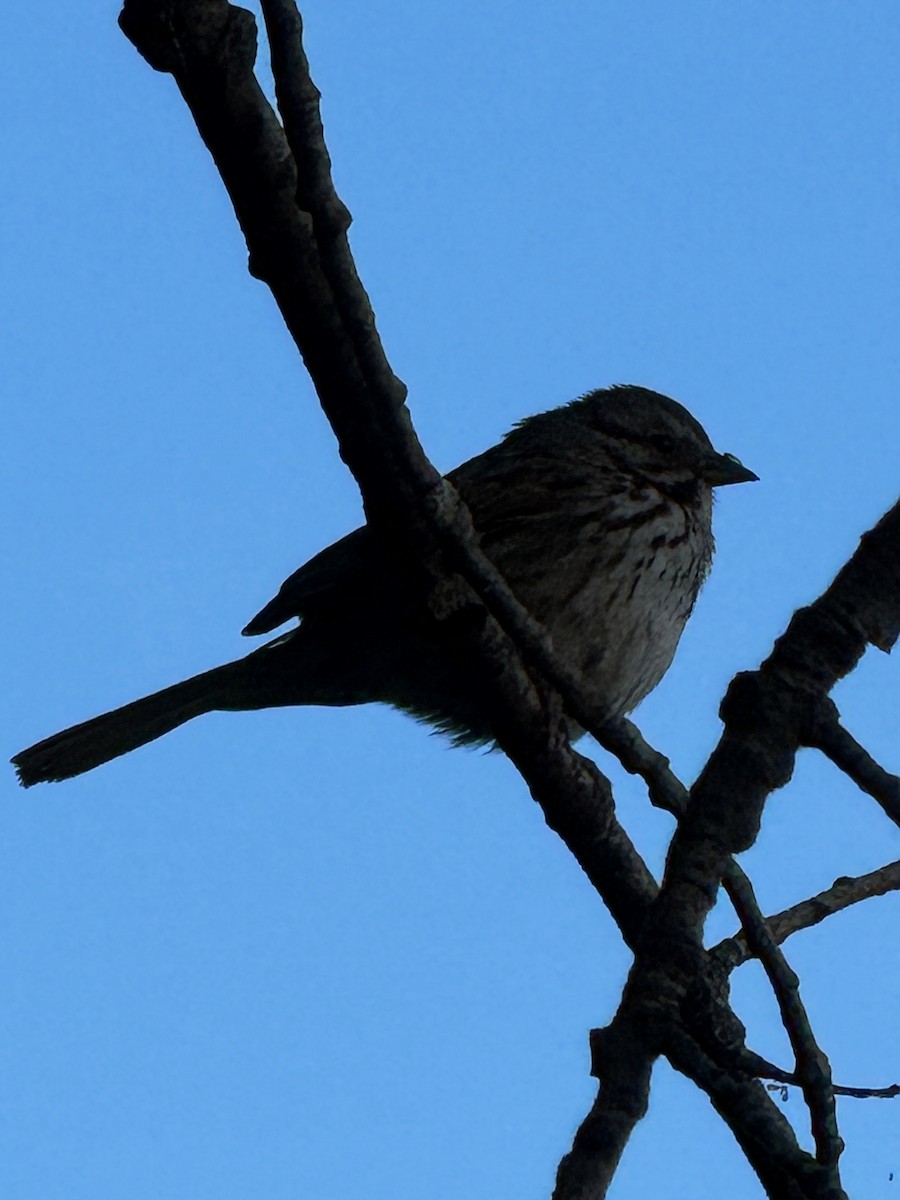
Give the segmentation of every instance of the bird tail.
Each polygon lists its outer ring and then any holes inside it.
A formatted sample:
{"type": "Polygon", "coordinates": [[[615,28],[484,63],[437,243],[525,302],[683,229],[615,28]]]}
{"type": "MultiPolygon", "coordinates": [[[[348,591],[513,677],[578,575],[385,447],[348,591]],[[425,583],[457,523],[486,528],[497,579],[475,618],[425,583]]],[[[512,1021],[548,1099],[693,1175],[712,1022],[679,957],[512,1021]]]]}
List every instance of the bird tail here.
{"type": "Polygon", "coordinates": [[[270,670],[261,672],[259,659],[277,643],[271,644],[240,660],[215,668],[55,734],[16,755],[12,760],[22,786],[29,787],[40,782],[61,781],[81,774],[158,738],[198,716],[215,710],[246,710],[291,702],[270,670]]]}

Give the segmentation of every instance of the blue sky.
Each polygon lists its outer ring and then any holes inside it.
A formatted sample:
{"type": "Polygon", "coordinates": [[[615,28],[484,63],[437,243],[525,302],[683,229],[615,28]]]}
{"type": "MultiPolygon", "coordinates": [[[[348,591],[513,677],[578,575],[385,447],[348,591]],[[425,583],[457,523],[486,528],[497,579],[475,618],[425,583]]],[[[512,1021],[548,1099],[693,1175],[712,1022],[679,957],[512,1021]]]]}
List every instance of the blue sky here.
{"type": "MultiPolygon", "coordinates": [[[[639,382],[680,398],[762,481],[724,493],[716,510],[718,559],[669,676],[637,713],[646,734],[690,781],[718,738],[717,703],[731,674],[760,661],[796,606],[815,597],[896,495],[900,421],[897,19],[892,5],[563,2],[559,5],[307,3],[307,41],[340,190],[354,215],[352,244],[425,447],[445,470],[494,442],[518,418],[613,381],[639,382]]],[[[394,712],[365,708],[210,716],[81,780],[21,793],[8,772],[2,785],[0,1193],[16,1200],[291,1197],[544,1195],[594,1091],[587,1076],[587,1029],[610,1018],[629,962],[613,924],[502,756],[456,751],[394,712]]],[[[3,313],[7,440],[4,737],[9,754],[54,730],[243,652],[239,630],[295,566],[359,522],[359,499],[268,292],[245,273],[246,251],[216,174],[170,79],[151,72],[118,31],[114,5],[47,3],[8,12],[3,97],[3,313]]],[[[876,1086],[900,1079],[896,896],[851,911],[788,944],[814,1023],[840,1082],[876,1086]]],[[[896,830],[821,758],[801,754],[794,782],[768,804],[761,840],[746,861],[768,911],[898,856],[896,830]]],[[[760,1190],[719,1121],[690,1085],[660,1066],[648,1116],[629,1147],[612,1196],[756,1197],[760,1190]]],[[[894,1102],[841,1102],[848,1191],[879,1200],[900,1168],[900,1111],[894,1102]]],[[[897,763],[897,663],[873,651],[836,696],[850,728],[889,765],[897,763]]],[[[786,1044],[754,967],[735,976],[735,1000],[756,1050],[787,1064],[786,1044]]],[[[613,766],[622,818],[656,871],[672,826],[613,766]]],[[[713,914],[711,939],[734,928],[726,908],[713,914]]]]}

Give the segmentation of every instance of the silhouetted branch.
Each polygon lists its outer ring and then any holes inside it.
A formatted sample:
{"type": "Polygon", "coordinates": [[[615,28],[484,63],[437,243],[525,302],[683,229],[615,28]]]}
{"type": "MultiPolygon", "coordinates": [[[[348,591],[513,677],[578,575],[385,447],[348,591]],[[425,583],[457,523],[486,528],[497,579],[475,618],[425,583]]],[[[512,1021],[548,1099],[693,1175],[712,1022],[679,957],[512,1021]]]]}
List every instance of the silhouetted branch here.
{"type": "Polygon", "coordinates": [[[255,36],[251,15],[220,0],[128,0],[119,21],[152,66],[172,72],[222,175],[250,249],[251,270],[269,284],[306,363],[345,459],[359,482],[370,520],[389,539],[399,530],[409,549],[422,552],[432,584],[430,602],[449,639],[476,644],[485,664],[485,687],[494,697],[494,725],[498,739],[543,804],[548,822],[565,840],[609,904],[627,940],[634,941],[656,884],[615,819],[609,786],[594,764],[568,747],[562,710],[550,691],[530,679],[511,643],[458,578],[444,579],[433,539],[452,546],[454,568],[463,565],[485,599],[549,670],[565,674],[553,661],[548,637],[511,594],[502,577],[479,550],[466,507],[424,457],[403,403],[404,389],[385,364],[371,312],[340,230],[342,206],[332,192],[314,85],[308,78],[279,79],[283,68],[304,75],[307,65],[301,49],[286,47],[286,38],[300,29],[291,4],[269,4],[277,94],[287,97],[289,136],[313,144],[297,151],[315,178],[302,183],[285,132],[254,79],[255,36]],[[323,253],[315,233],[324,226],[329,247],[323,253]],[[298,207],[298,196],[311,206],[320,217],[298,207]]]}
{"type": "Polygon", "coordinates": [[[742,888],[735,878],[732,861],[729,874],[731,887],[740,889],[742,910],[754,909],[754,919],[743,925],[748,944],[761,962],[773,988],[778,1004],[783,1024],[788,1035],[795,1058],[794,1076],[801,1089],[809,1111],[818,1162],[836,1164],[843,1147],[838,1131],[833,1085],[828,1059],[817,1043],[806,1011],[801,999],[799,979],[779,949],[751,891],[742,888]]]}
{"type": "Polygon", "coordinates": [[[900,827],[900,778],[881,767],[841,724],[836,706],[828,699],[815,714],[810,727],[806,732],[806,744],[818,749],[855,782],[860,789],[875,799],[889,818],[900,827]]]}
{"type": "Polygon", "coordinates": [[[726,731],[685,806],[684,791],[663,757],[646,745],[629,722],[615,722],[585,703],[578,678],[556,659],[548,635],[523,609],[478,545],[467,509],[422,453],[405,405],[405,387],[389,367],[345,236],[350,217],[333,188],[315,90],[302,48],[300,17],[292,0],[263,0],[283,128],[254,79],[255,24],[251,15],[220,0],[127,0],[120,19],[123,29],[154,68],[172,73],[219,168],[250,249],[250,270],[269,285],[308,368],[345,460],[360,485],[368,520],[453,649],[479,663],[497,739],[609,907],[636,959],[619,1013],[606,1034],[597,1069],[604,1082],[595,1109],[560,1168],[557,1196],[600,1195],[644,1106],[651,1065],[661,1052],[709,1093],[771,1195],[839,1198],[835,1165],[840,1142],[831,1124],[826,1066],[795,1007],[794,984],[731,857],[753,843],[765,797],[789,778],[797,745],[835,679],[853,667],[867,639],[885,649],[897,637],[900,558],[893,522],[885,517],[818,604],[799,612],[761,670],[735,679],[722,707],[726,731]],[[743,1045],[743,1029],[716,988],[715,965],[702,950],[702,926],[723,874],[730,891],[743,896],[750,940],[767,959],[798,1037],[798,1066],[813,1112],[820,1165],[799,1149],[790,1127],[760,1085],[717,1066],[728,1048],[743,1045]],[[595,765],[568,746],[566,713],[647,780],[652,798],[680,815],[661,892],[616,818],[609,784],[595,765]],[[687,994],[699,997],[689,1033],[682,1024],[687,994]],[[712,1056],[702,1047],[720,1042],[724,1053],[712,1056]]]}
{"type": "MultiPolygon", "coordinates": [[[[838,912],[862,901],[900,889],[900,861],[895,861],[862,876],[838,878],[830,888],[768,918],[767,923],[775,941],[780,944],[794,933],[810,928],[838,912]]],[[[740,932],[716,945],[710,952],[730,971],[753,957],[754,953],[747,944],[744,933],[740,932]]]]}
{"type": "MultiPolygon", "coordinates": [[[[607,1031],[609,1045],[633,1045],[633,1028],[656,1029],[660,1049],[678,1028],[678,1012],[694,981],[703,974],[703,926],[730,857],[752,846],[767,796],[790,779],[796,751],[819,706],[837,680],[854,668],[868,643],[889,650],[900,631],[900,503],[862,538],[858,549],[818,602],[797,612],[759,671],[741,674],[731,683],[720,711],[726,730],[692,790],[690,806],[675,830],[668,857],[665,879],[648,918],[618,1013],[607,1031]]],[[[817,1104],[816,1137],[823,1175],[814,1181],[830,1195],[841,1195],[835,1153],[840,1145],[836,1130],[818,1123],[824,1112],[817,1104]]],[[[632,1064],[636,1079],[644,1078],[650,1051],[646,1050],[632,1064]]],[[[607,1135],[602,1126],[591,1135],[601,1143],[607,1135]]],[[[623,1060],[614,1048],[609,1057],[615,1064],[623,1060]]]]}
{"type": "MultiPolygon", "coordinates": [[[[757,1078],[774,1080],[778,1083],[778,1088],[767,1085],[767,1090],[771,1091],[780,1090],[785,1099],[787,1086],[801,1086],[796,1073],[785,1071],[757,1055],[748,1054],[743,1067],[757,1078]]],[[[900,1095],[900,1085],[896,1084],[881,1088],[869,1088],[851,1087],[846,1085],[832,1084],[832,1091],[835,1096],[839,1095],[850,1098],[863,1099],[875,1098],[882,1099],[892,1099],[900,1095]]]]}
{"type": "MultiPolygon", "coordinates": [[[[828,1060],[816,1042],[808,1016],[800,996],[799,980],[781,952],[758,905],[750,880],[735,860],[731,858],[724,869],[723,884],[741,921],[744,937],[754,956],[759,958],[771,983],[795,1056],[796,1068],[790,1079],[801,1086],[810,1111],[820,1161],[837,1160],[839,1153],[835,1106],[828,1060]]],[[[650,746],[632,722],[621,720],[615,730],[617,755],[626,767],[645,778],[653,803],[680,817],[686,812],[689,801],[688,792],[670,770],[668,760],[650,746]]],[[[605,1078],[592,1040],[594,1072],[603,1084],[605,1078]]]]}
{"type": "Polygon", "coordinates": [[[633,1024],[608,1044],[604,1044],[603,1031],[596,1031],[592,1038],[592,1072],[600,1081],[600,1087],[590,1112],[577,1131],[572,1148],[559,1165],[552,1200],[572,1200],[605,1195],[634,1127],[647,1111],[652,1066],[655,1055],[648,1041],[648,1031],[633,1024]]]}

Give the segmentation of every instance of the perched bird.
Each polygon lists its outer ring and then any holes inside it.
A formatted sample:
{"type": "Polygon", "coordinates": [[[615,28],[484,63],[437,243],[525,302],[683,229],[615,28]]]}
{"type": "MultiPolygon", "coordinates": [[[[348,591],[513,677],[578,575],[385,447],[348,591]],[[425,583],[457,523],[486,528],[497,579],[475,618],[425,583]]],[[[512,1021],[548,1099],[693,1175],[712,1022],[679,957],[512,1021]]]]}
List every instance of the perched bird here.
{"type": "MultiPolygon", "coordinates": [[[[677,402],[641,387],[623,385],[594,391],[569,404],[523,420],[497,445],[448,474],[470,510],[482,549],[502,573],[518,599],[551,633],[556,653],[579,672],[587,697],[612,714],[626,714],[658,683],[669,666],[710,564],[714,545],[711,527],[712,488],[758,478],[733,456],[716,452],[701,425],[677,402]]],[[[379,701],[397,707],[451,735],[457,743],[485,743],[493,739],[490,722],[468,665],[449,653],[432,627],[411,615],[402,584],[368,527],[361,527],[318,554],[287,579],[278,593],[244,628],[244,635],[266,634],[296,616],[301,624],[239,660],[213,669],[45,739],[13,758],[22,785],[73,777],[151,741],[205,712],[296,705],[348,705],[379,701]]]]}

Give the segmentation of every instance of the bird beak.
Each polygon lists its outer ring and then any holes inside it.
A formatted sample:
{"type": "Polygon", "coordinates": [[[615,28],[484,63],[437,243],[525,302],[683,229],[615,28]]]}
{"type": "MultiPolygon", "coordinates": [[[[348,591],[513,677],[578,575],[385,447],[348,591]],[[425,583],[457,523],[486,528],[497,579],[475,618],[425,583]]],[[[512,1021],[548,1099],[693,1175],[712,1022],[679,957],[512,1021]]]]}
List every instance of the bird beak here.
{"type": "Polygon", "coordinates": [[[701,469],[702,478],[713,487],[743,482],[758,481],[758,476],[746,467],[734,456],[730,454],[719,454],[714,452],[704,462],[701,469]]]}

